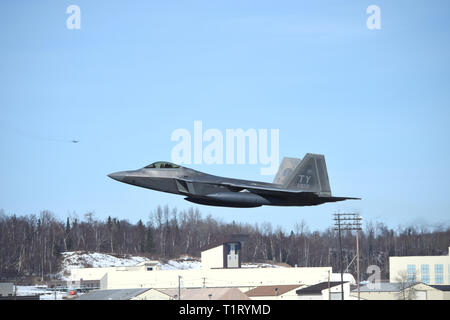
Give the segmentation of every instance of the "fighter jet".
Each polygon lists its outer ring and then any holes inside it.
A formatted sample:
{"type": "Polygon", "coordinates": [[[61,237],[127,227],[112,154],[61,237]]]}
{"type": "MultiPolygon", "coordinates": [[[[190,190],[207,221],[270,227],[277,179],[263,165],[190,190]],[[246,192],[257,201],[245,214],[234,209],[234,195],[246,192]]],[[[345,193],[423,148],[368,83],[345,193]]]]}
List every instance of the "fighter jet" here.
{"type": "Polygon", "coordinates": [[[284,158],[272,183],[236,179],[217,176],[208,174],[168,162],[155,162],[143,168],[136,170],[116,172],[107,175],[111,178],[121,182],[145,188],[185,196],[185,200],[198,204],[214,206],[247,208],[265,205],[274,206],[310,206],[346,200],[360,200],[360,198],[342,197],[332,197],[324,155],[307,153],[303,159],[293,158],[284,158]]]}

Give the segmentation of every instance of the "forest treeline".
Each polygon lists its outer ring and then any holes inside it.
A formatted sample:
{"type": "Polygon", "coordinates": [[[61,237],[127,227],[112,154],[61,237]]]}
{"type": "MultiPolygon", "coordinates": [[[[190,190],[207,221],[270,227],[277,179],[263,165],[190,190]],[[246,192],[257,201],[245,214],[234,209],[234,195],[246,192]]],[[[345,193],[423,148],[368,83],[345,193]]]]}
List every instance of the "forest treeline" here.
{"type": "MultiPolygon", "coordinates": [[[[248,234],[249,238],[243,246],[242,253],[244,262],[261,262],[284,263],[292,266],[307,267],[332,266],[334,272],[339,272],[338,237],[337,232],[331,227],[324,231],[311,231],[303,219],[293,226],[292,230],[286,231],[279,227],[273,227],[270,223],[250,224],[233,222],[228,224],[209,215],[204,218],[198,209],[179,210],[165,206],[157,208],[146,221],[139,220],[135,225],[127,220],[109,217],[104,221],[97,220],[92,212],[85,213],[82,219],[73,216],[61,221],[51,212],[47,211],[23,216],[9,215],[0,210],[0,280],[31,276],[46,278],[59,271],[62,251],[91,251],[115,254],[126,254],[141,255],[156,259],[164,259],[177,258],[184,255],[199,257],[202,248],[227,235],[234,234],[248,234]]],[[[389,256],[426,255],[447,255],[450,242],[450,227],[431,230],[418,227],[399,227],[394,231],[381,222],[366,222],[363,229],[359,234],[361,280],[367,278],[365,271],[370,264],[380,266],[383,280],[388,278],[389,256]]],[[[356,253],[354,232],[343,232],[342,240],[344,268],[348,266],[348,271],[356,275],[356,263],[351,263],[356,253]]]]}

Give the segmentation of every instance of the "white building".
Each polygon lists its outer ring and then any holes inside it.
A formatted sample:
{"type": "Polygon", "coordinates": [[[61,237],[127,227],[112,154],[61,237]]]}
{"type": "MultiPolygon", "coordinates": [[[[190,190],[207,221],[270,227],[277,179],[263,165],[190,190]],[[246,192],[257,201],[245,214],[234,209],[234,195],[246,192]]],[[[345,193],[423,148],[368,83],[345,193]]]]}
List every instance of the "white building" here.
{"type": "Polygon", "coordinates": [[[122,289],[96,290],[82,295],[76,298],[78,300],[179,300],[250,300],[247,296],[239,290],[235,288],[198,288],[168,289],[139,288],[137,289],[122,289]]]}
{"type": "MultiPolygon", "coordinates": [[[[241,244],[246,238],[241,235],[234,235],[202,250],[202,267],[198,269],[180,270],[160,270],[156,262],[144,262],[134,267],[91,268],[79,269],[72,269],[71,276],[72,283],[82,280],[100,280],[100,289],[154,288],[155,289],[180,288],[233,287],[238,288],[244,292],[259,286],[276,285],[303,285],[307,286],[328,280],[330,274],[333,280],[337,275],[332,273],[331,267],[310,267],[306,268],[288,267],[241,268],[241,244]]],[[[353,284],[355,280],[350,276],[353,284]]]]}
{"type": "Polygon", "coordinates": [[[208,269],[204,268],[191,270],[177,270],[135,271],[129,272],[117,270],[109,271],[104,275],[100,282],[100,289],[141,288],[177,288],[179,285],[184,288],[221,287],[236,287],[246,291],[254,287],[264,285],[300,284],[309,285],[324,281],[328,278],[328,273],[331,272],[331,267],[322,267],[320,268],[223,268],[208,269]]]}
{"type": "Polygon", "coordinates": [[[240,235],[233,235],[221,240],[218,244],[214,244],[209,246],[204,249],[201,253],[202,268],[206,269],[221,268],[241,268],[241,257],[240,253],[241,249],[241,243],[247,240],[248,236],[240,235]]]}
{"type": "Polygon", "coordinates": [[[126,272],[147,271],[151,271],[160,270],[160,266],[158,261],[147,260],[139,263],[135,266],[106,267],[75,268],[71,270],[71,274],[69,284],[71,286],[79,287],[83,284],[87,282],[96,282],[100,285],[100,280],[109,272],[115,271],[126,272]]]}
{"type": "MultiPolygon", "coordinates": [[[[445,286],[432,286],[417,282],[395,283],[389,283],[382,282],[378,283],[368,284],[360,287],[360,299],[363,300],[449,300],[450,296],[446,288],[441,288],[445,286]]],[[[351,291],[351,296],[357,298],[357,288],[351,291]]]]}
{"type": "Polygon", "coordinates": [[[439,256],[416,256],[394,257],[389,257],[390,282],[392,283],[399,282],[399,278],[406,276],[408,281],[412,282],[419,281],[425,284],[434,285],[450,285],[450,246],[449,248],[449,255],[439,256]]]}
{"type": "Polygon", "coordinates": [[[13,296],[14,292],[14,285],[13,283],[1,282],[0,283],[0,297],[4,297],[13,296]]]}

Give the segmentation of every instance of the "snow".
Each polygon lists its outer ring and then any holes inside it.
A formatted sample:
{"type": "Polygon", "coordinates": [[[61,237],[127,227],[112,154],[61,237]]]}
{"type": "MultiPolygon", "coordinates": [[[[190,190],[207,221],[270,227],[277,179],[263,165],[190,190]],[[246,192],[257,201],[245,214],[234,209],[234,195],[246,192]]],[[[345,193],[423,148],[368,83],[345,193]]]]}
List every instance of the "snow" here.
{"type": "Polygon", "coordinates": [[[284,266],[274,265],[275,264],[261,263],[244,263],[240,266],[243,268],[284,268],[284,266]]]}
{"type": "Polygon", "coordinates": [[[175,260],[169,260],[166,262],[159,262],[158,265],[159,266],[161,270],[181,270],[196,269],[200,269],[201,267],[201,261],[195,258],[185,256],[179,259],[175,260]]]}
{"type": "Polygon", "coordinates": [[[77,252],[63,252],[63,266],[71,268],[96,267],[104,267],[127,266],[133,266],[148,259],[144,257],[127,255],[119,256],[101,253],[77,252]]]}
{"type": "Polygon", "coordinates": [[[73,251],[75,252],[63,252],[62,271],[58,273],[57,278],[64,280],[69,280],[68,276],[70,275],[70,270],[77,268],[85,268],[92,267],[96,268],[109,267],[130,266],[134,266],[140,263],[149,259],[144,257],[127,255],[112,255],[103,253],[91,252],[73,251]]]}
{"type": "MultiPolygon", "coordinates": [[[[102,253],[91,252],[93,253],[76,251],[77,252],[66,252],[62,253],[63,257],[62,270],[57,276],[62,280],[68,280],[68,276],[70,275],[70,270],[75,268],[98,267],[98,268],[105,267],[134,266],[144,261],[154,261],[145,257],[128,255],[118,256],[102,253]]],[[[178,259],[165,260],[163,261],[159,260],[157,263],[161,270],[178,270],[201,269],[201,261],[197,258],[187,256],[183,256],[178,259]]],[[[259,268],[282,267],[276,265],[265,263],[246,263],[242,264],[242,268],[259,268]]]]}

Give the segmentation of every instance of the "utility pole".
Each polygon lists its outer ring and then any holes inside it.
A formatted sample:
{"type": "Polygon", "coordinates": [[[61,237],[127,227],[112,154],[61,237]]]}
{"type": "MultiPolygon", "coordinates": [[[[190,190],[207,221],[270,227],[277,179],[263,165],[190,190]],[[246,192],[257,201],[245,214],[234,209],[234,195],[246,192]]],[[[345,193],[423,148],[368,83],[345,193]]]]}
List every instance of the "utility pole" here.
{"type": "Polygon", "coordinates": [[[330,278],[330,271],[328,271],[328,300],[331,300],[331,293],[330,278]]]}
{"type": "Polygon", "coordinates": [[[359,242],[358,237],[359,239],[358,231],[360,230],[356,229],[356,241],[357,259],[357,288],[358,300],[360,300],[360,276],[359,253],[359,242]]]}
{"type": "Polygon", "coordinates": [[[339,248],[339,264],[341,279],[341,300],[344,300],[343,280],[343,274],[342,255],[342,251],[341,232],[341,216],[340,212],[339,214],[334,213],[335,226],[334,230],[337,230],[338,232],[339,248]]]}
{"type": "Polygon", "coordinates": [[[178,300],[181,300],[181,277],[179,274],[178,279],[178,300]]]}
{"type": "Polygon", "coordinates": [[[361,222],[362,218],[356,213],[335,213],[334,215],[335,225],[334,230],[338,230],[339,242],[339,256],[341,279],[341,299],[344,300],[343,278],[342,255],[342,249],[341,230],[351,231],[356,230],[356,240],[357,262],[357,277],[358,297],[358,301],[360,297],[360,287],[359,256],[358,230],[361,230],[361,222]]]}

